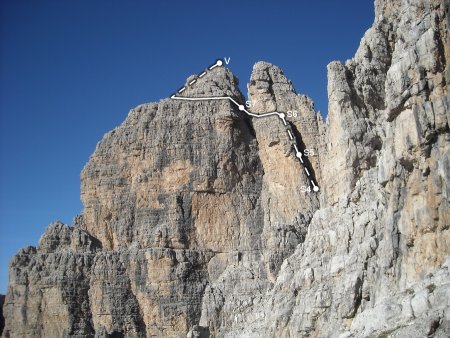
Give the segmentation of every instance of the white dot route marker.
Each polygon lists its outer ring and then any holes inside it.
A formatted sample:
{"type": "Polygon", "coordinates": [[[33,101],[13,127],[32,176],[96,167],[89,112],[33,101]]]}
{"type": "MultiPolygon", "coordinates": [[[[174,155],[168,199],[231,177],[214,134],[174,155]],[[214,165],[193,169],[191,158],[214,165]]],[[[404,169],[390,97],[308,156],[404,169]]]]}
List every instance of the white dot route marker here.
{"type": "Polygon", "coordinates": [[[238,107],[240,111],[244,111],[245,109],[246,108],[242,105],[238,105],[240,106],[238,107]]]}
{"type": "Polygon", "coordinates": [[[208,68],[208,70],[211,70],[217,67],[219,67],[223,65],[223,61],[220,59],[219,59],[215,62],[217,63],[215,63],[208,68]]]}
{"type": "Polygon", "coordinates": [[[284,125],[285,125],[286,127],[287,123],[285,119],[285,116],[287,116],[283,113],[278,113],[279,118],[282,120],[284,125]]]}
{"type": "Polygon", "coordinates": [[[300,159],[302,158],[302,153],[298,151],[297,153],[296,151],[296,157],[300,159]]]}
{"type": "Polygon", "coordinates": [[[313,190],[314,192],[318,192],[319,191],[319,187],[316,185],[315,184],[313,180],[311,178],[311,182],[313,186],[313,190]]]}

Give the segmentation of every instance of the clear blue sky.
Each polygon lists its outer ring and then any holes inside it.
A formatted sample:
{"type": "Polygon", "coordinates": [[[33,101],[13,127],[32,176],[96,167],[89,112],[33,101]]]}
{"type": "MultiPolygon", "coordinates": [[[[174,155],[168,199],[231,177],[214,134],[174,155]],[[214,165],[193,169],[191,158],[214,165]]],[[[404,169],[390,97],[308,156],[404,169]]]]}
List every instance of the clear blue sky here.
{"type": "Polygon", "coordinates": [[[157,101],[168,96],[182,85],[187,77],[202,70],[217,58],[231,57],[230,69],[240,79],[245,95],[252,64],[261,60],[277,64],[293,82],[298,92],[311,96],[316,103],[316,108],[325,113],[327,109],[326,86],[326,65],[333,60],[345,60],[353,56],[365,31],[373,22],[373,1],[350,0],[346,1],[241,1],[115,1],[61,1],[1,0],[0,8],[0,293],[5,293],[7,286],[7,265],[10,258],[23,246],[36,245],[46,226],[57,219],[70,224],[74,215],[81,212],[79,173],[104,133],[121,123],[131,108],[141,103],[157,101]]]}

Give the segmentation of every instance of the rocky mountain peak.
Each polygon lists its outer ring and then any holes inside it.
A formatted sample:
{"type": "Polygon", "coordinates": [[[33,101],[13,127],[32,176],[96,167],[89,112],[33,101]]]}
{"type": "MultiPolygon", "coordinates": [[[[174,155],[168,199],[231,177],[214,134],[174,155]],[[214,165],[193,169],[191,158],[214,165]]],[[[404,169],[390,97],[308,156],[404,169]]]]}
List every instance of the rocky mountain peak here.
{"type": "Polygon", "coordinates": [[[210,70],[206,69],[198,74],[192,75],[188,77],[184,86],[185,90],[177,94],[182,97],[221,97],[228,96],[239,100],[239,102],[243,102],[243,97],[239,89],[239,80],[234,76],[230,70],[222,65],[223,66],[218,66],[210,70]]]}
{"type": "Polygon", "coordinates": [[[6,325],[3,337],[186,337],[412,337],[450,336],[450,171],[448,69],[449,50],[448,5],[443,1],[375,1],[376,20],[362,39],[355,57],[344,63],[336,61],[328,66],[329,115],[325,124],[308,96],[298,95],[279,67],[266,62],[255,63],[248,88],[251,114],[247,114],[226,96],[243,103],[236,78],[223,65],[189,78],[175,96],[194,100],[178,100],[173,97],[133,108],[124,122],[103,137],[81,174],[81,194],[84,210],[71,227],[58,222],[49,226],[37,247],[23,248],[10,262],[10,285],[3,309],[6,325]],[[321,189],[312,190],[312,181],[321,189]]]}
{"type": "Polygon", "coordinates": [[[278,108],[277,101],[285,101],[296,92],[290,82],[279,67],[267,62],[260,61],[254,65],[248,87],[248,95],[251,102],[252,100],[252,111],[258,113],[264,113],[276,111],[278,108]]]}

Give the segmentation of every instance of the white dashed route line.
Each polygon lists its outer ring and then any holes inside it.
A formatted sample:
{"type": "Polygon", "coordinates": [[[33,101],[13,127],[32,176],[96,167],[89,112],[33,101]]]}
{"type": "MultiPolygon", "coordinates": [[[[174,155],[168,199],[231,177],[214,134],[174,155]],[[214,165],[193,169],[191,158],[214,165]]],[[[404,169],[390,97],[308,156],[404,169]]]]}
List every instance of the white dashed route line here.
{"type": "Polygon", "coordinates": [[[290,139],[293,140],[294,140],[294,138],[290,130],[288,129],[287,131],[290,139]]]}
{"type": "MultiPolygon", "coordinates": [[[[243,105],[241,105],[231,97],[177,97],[175,94],[171,96],[171,99],[177,100],[188,101],[199,101],[220,100],[229,100],[235,104],[238,108],[240,110],[246,113],[246,114],[256,118],[261,118],[274,115],[278,115],[280,119],[285,120],[284,116],[286,115],[283,113],[273,112],[261,114],[255,114],[248,111],[247,111],[243,105]]],[[[183,92],[186,88],[181,88],[183,89],[180,89],[179,93],[183,92]]]]}
{"type": "MultiPolygon", "coordinates": [[[[184,97],[176,96],[176,94],[172,94],[170,98],[175,100],[186,101],[198,101],[221,100],[228,100],[237,106],[240,111],[242,111],[251,117],[260,118],[277,115],[282,121],[284,126],[287,128],[287,132],[290,140],[295,141],[292,132],[289,128],[285,118],[286,117],[285,113],[273,111],[273,112],[259,114],[255,114],[245,109],[245,106],[239,103],[231,97],[227,96],[199,97],[184,97]]],[[[201,78],[207,74],[207,72],[212,70],[223,65],[223,61],[219,59],[216,62],[201,73],[194,79],[189,82],[188,85],[183,87],[177,91],[178,95],[184,92],[188,86],[192,86],[197,82],[198,78],[201,78]]],[[[295,155],[300,162],[303,166],[308,178],[310,182],[313,187],[313,191],[318,192],[319,188],[315,183],[311,176],[309,171],[305,165],[303,159],[303,155],[301,151],[300,152],[295,142],[292,146],[295,150],[295,155]]]]}

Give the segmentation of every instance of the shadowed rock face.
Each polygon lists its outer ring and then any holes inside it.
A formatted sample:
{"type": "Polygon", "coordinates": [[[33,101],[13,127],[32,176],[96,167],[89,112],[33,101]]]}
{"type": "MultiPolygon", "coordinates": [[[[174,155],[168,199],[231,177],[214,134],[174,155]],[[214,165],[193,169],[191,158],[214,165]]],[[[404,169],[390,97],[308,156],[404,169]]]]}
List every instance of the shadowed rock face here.
{"type": "Polygon", "coordinates": [[[0,293],[0,335],[2,334],[4,327],[4,322],[3,311],[3,307],[5,299],[5,295],[1,295],[0,293]]]}
{"type": "MultiPolygon", "coordinates": [[[[376,1],[376,21],[364,36],[354,58],[343,64],[335,61],[328,66],[329,115],[325,123],[315,111],[310,97],[298,95],[280,68],[264,61],[255,64],[248,88],[253,113],[297,111],[297,115],[286,119],[301,150],[313,149],[317,155],[305,159],[305,165],[321,188],[319,193],[302,193],[309,179],[295,156],[285,126],[278,117],[251,118],[228,100],[204,101],[181,101],[168,99],[135,107],[121,125],[103,137],[81,174],[83,213],[70,226],[57,222],[49,226],[36,247],[23,248],[10,262],[10,284],[3,311],[7,323],[2,337],[227,337],[254,336],[277,337],[450,336],[449,134],[449,72],[448,10],[441,1],[376,1]]],[[[229,96],[239,103],[245,102],[236,78],[222,66],[195,80],[180,96],[187,97],[229,96]]]]}

